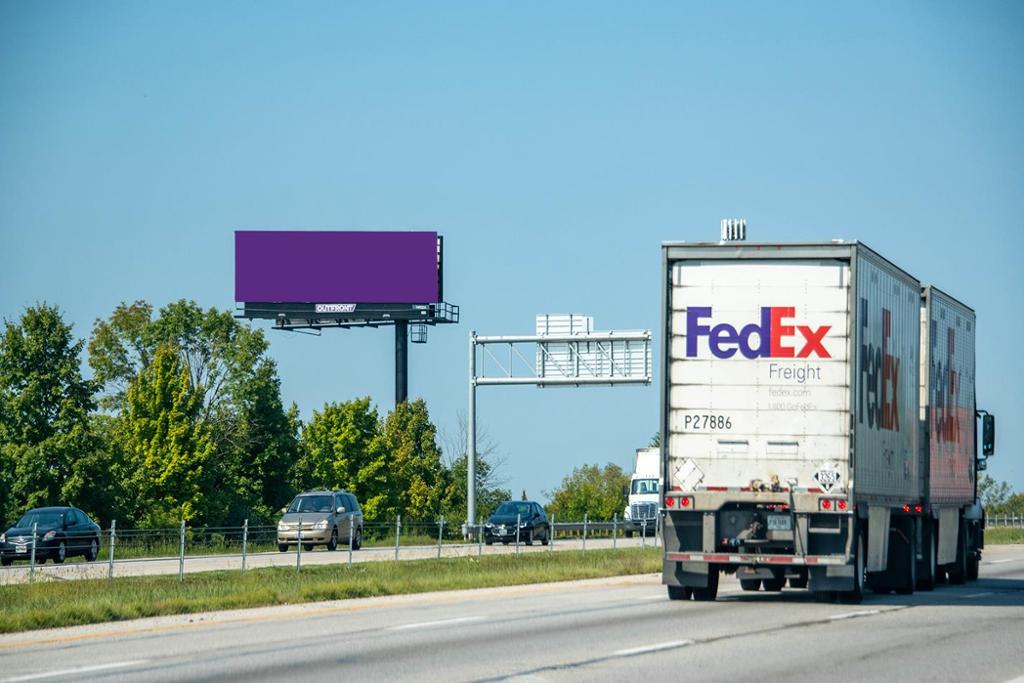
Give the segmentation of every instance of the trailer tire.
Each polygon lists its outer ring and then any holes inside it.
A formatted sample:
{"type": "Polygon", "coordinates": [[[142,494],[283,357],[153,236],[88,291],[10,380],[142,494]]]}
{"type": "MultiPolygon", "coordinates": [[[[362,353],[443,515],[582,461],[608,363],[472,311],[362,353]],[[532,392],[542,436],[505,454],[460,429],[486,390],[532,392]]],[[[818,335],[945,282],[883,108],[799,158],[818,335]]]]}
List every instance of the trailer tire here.
{"type": "Polygon", "coordinates": [[[863,601],[866,582],[865,546],[864,535],[857,526],[854,563],[854,570],[855,568],[852,590],[840,592],[837,595],[839,601],[845,604],[859,604],[863,601]]]}
{"type": "Polygon", "coordinates": [[[781,592],[786,582],[785,576],[777,576],[770,579],[763,580],[764,588],[766,592],[781,592]]]}
{"type": "Polygon", "coordinates": [[[789,587],[797,589],[807,589],[809,577],[806,570],[800,570],[799,575],[797,576],[791,576],[789,579],[789,587]]]}
{"type": "Polygon", "coordinates": [[[928,522],[922,536],[925,540],[922,551],[925,556],[922,564],[923,568],[923,572],[918,572],[916,589],[924,591],[930,591],[934,590],[937,579],[938,569],[936,560],[937,544],[937,534],[935,524],[928,522]]]}
{"type": "Polygon", "coordinates": [[[747,591],[755,592],[759,590],[761,586],[761,579],[740,579],[739,582],[741,586],[742,590],[747,591]]]}
{"type": "MultiPolygon", "coordinates": [[[[906,550],[906,558],[903,575],[901,583],[894,591],[900,595],[908,595],[913,594],[917,583],[917,563],[916,540],[916,533],[911,529],[909,534],[907,534],[908,541],[906,550]]],[[[912,520],[908,527],[913,525],[912,520]]]]}
{"type": "Polygon", "coordinates": [[[974,581],[979,578],[979,571],[980,559],[974,555],[973,557],[969,558],[967,564],[967,580],[974,581]]]}
{"type": "Polygon", "coordinates": [[[707,584],[707,588],[693,588],[693,598],[697,601],[712,601],[716,600],[717,596],[719,581],[719,569],[715,566],[709,567],[707,584]]]}
{"type": "Polygon", "coordinates": [[[668,596],[670,600],[690,600],[693,594],[693,589],[685,586],[667,586],[668,596]]]}

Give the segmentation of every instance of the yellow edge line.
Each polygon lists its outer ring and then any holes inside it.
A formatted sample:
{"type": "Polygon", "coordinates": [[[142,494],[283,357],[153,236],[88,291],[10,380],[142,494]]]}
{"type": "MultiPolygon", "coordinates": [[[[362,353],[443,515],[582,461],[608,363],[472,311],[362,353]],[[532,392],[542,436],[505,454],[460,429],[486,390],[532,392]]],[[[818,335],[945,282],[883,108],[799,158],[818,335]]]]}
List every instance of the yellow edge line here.
{"type": "MultiPolygon", "coordinates": [[[[133,628],[116,631],[23,641],[18,643],[0,644],[0,650],[6,650],[105,638],[168,632],[202,626],[211,626],[261,622],[337,613],[352,612],[405,606],[394,602],[409,603],[424,593],[383,596],[375,596],[376,598],[397,597],[406,599],[383,604],[370,604],[354,606],[337,606],[314,609],[301,609],[302,603],[296,603],[250,608],[252,609],[299,608],[293,613],[231,618],[175,624],[145,628],[133,628]]],[[[533,588],[534,592],[552,592],[556,590],[580,590],[596,587],[591,585],[564,586],[555,584],[566,582],[523,584],[502,590],[488,587],[476,589],[458,589],[462,591],[484,590],[489,592],[482,597],[500,597],[522,593],[522,589],[533,588]]],[[[466,596],[443,596],[443,592],[437,598],[418,601],[422,604],[438,604],[457,601],[466,596]]],[[[627,585],[637,582],[624,579],[599,584],[601,587],[627,585]]],[[[187,617],[187,613],[157,617],[187,617]]],[[[93,624],[83,624],[82,627],[101,625],[108,622],[97,622],[93,624]]],[[[649,576],[647,574],[627,576],[649,576]]],[[[369,601],[375,598],[361,598],[369,601]]],[[[595,579],[582,579],[589,582],[595,579]]]]}

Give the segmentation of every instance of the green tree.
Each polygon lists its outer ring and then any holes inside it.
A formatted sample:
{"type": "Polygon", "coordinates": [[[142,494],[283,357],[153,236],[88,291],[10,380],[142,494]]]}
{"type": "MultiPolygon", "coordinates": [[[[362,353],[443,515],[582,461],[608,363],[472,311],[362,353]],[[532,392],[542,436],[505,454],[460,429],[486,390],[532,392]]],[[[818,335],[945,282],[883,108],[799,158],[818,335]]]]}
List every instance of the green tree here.
{"type": "Polygon", "coordinates": [[[26,507],[64,503],[64,488],[78,460],[93,449],[95,444],[89,429],[89,413],[94,407],[94,385],[81,377],[80,362],[83,342],[74,340],[71,326],[65,323],[57,307],[41,304],[27,309],[18,322],[4,321],[4,332],[0,340],[0,488],[0,515],[9,520],[26,507]]]}
{"type": "Polygon", "coordinates": [[[379,417],[368,396],[341,403],[325,404],[322,410],[314,412],[312,417],[302,429],[301,442],[301,455],[294,468],[295,486],[302,489],[323,488],[343,488],[356,494],[367,518],[376,518],[389,501],[387,465],[376,449],[375,441],[379,430],[379,417]]]}
{"type": "Polygon", "coordinates": [[[585,465],[575,468],[572,473],[564,478],[558,488],[553,492],[544,492],[550,500],[546,511],[550,514],[555,514],[558,519],[578,521],[586,514],[593,520],[611,520],[614,513],[620,515],[626,503],[625,491],[629,484],[630,476],[617,465],[610,463],[603,468],[596,465],[585,465]]]}
{"type": "Polygon", "coordinates": [[[999,503],[995,504],[990,507],[986,506],[986,514],[991,515],[1024,515],[1024,493],[1014,493],[999,503]]]}
{"type": "Polygon", "coordinates": [[[421,399],[401,403],[385,417],[373,448],[387,468],[387,504],[378,511],[385,515],[401,513],[412,521],[432,519],[440,514],[442,498],[448,483],[448,473],[441,460],[441,450],[437,444],[437,429],[431,421],[425,402],[421,399]]]}
{"type": "Polygon", "coordinates": [[[980,474],[977,484],[978,497],[987,511],[1004,505],[1013,493],[1013,489],[1009,483],[997,481],[987,474],[980,474]]]}
{"type": "MultiPolygon", "coordinates": [[[[478,517],[485,519],[502,503],[512,498],[511,490],[502,487],[507,480],[502,473],[505,462],[499,454],[497,445],[487,432],[477,427],[475,471],[476,512],[478,517]]],[[[446,433],[444,438],[446,455],[447,485],[442,504],[444,516],[450,520],[464,521],[467,516],[467,483],[468,475],[467,442],[467,424],[464,414],[459,414],[457,421],[457,429],[452,433],[446,433]]]]}
{"type": "Polygon", "coordinates": [[[119,421],[109,415],[93,414],[90,419],[90,430],[94,439],[94,447],[73,463],[71,473],[63,488],[64,499],[89,513],[101,526],[108,527],[112,519],[128,520],[126,506],[129,502],[129,491],[125,485],[129,477],[125,464],[121,440],[118,433],[119,421]]]}
{"type": "Polygon", "coordinates": [[[163,307],[154,319],[152,306],[142,301],[118,306],[108,320],[96,320],[89,346],[91,366],[105,390],[103,406],[116,414],[125,414],[130,388],[154,363],[158,349],[172,349],[198,403],[194,419],[207,433],[217,455],[207,463],[205,503],[196,520],[209,524],[240,524],[245,517],[257,522],[271,520],[275,509],[286,502],[292,493],[290,471],[298,456],[298,409],[285,410],[280,397],[280,385],[275,362],[267,356],[268,344],[263,332],[241,324],[227,311],[200,308],[195,302],[181,300],[163,307]]]}
{"type": "Polygon", "coordinates": [[[202,394],[193,387],[189,374],[173,346],[159,346],[149,367],[143,370],[127,390],[121,426],[124,431],[122,437],[126,464],[130,477],[128,489],[133,497],[128,511],[139,527],[156,527],[172,525],[179,519],[191,520],[201,515],[204,507],[204,494],[211,490],[208,467],[215,451],[209,428],[199,418],[202,411],[202,394]]]}
{"type": "Polygon", "coordinates": [[[655,448],[661,446],[661,432],[657,431],[652,436],[649,441],[648,447],[655,448]]]}

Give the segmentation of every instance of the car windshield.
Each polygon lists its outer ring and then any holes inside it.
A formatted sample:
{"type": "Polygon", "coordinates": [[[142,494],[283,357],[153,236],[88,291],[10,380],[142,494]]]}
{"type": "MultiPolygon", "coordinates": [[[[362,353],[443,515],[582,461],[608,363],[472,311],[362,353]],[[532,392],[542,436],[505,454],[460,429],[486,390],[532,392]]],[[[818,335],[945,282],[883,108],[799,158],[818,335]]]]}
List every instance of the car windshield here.
{"type": "Polygon", "coordinates": [[[17,524],[18,527],[28,528],[36,524],[40,526],[58,526],[62,523],[63,513],[58,511],[30,511],[21,518],[17,524]]]}
{"type": "Polygon", "coordinates": [[[631,493],[636,494],[658,494],[658,483],[657,479],[637,479],[632,481],[631,493]]]}
{"type": "Polygon", "coordinates": [[[530,503],[526,502],[505,502],[499,507],[495,513],[497,515],[510,516],[521,515],[525,517],[530,514],[530,503]]]}
{"type": "Polygon", "coordinates": [[[332,512],[333,496],[329,495],[309,495],[307,496],[298,496],[294,498],[288,510],[289,513],[332,512]]]}

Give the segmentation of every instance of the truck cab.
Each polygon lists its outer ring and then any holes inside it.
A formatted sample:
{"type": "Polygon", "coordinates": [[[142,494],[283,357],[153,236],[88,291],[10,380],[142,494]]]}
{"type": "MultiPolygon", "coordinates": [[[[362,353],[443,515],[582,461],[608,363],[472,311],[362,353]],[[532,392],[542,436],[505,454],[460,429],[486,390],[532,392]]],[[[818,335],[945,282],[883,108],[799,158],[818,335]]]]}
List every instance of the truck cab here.
{"type": "Polygon", "coordinates": [[[634,533],[644,533],[653,535],[656,531],[662,481],[660,477],[660,449],[656,448],[637,449],[634,470],[631,479],[627,502],[623,515],[625,534],[630,538],[634,533]]]}

